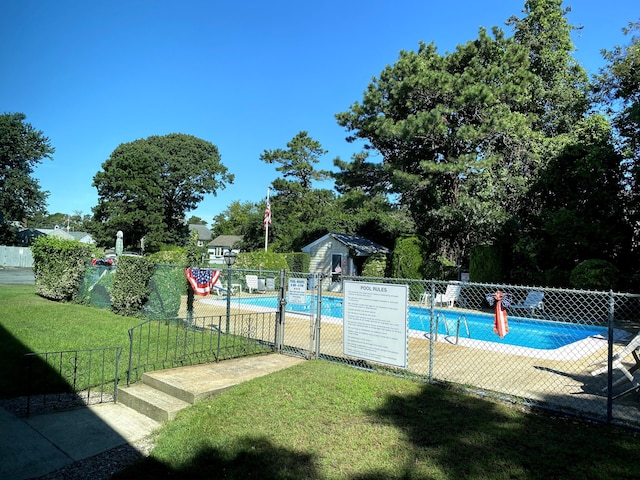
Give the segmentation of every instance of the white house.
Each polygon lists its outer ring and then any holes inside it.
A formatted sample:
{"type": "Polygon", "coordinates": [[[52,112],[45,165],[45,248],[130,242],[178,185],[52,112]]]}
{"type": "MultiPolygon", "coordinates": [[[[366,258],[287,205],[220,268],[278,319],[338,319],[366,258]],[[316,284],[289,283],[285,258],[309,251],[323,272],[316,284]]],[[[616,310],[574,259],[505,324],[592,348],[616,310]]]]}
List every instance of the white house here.
{"type": "Polygon", "coordinates": [[[196,224],[189,224],[188,227],[190,233],[196,231],[198,236],[197,239],[197,246],[200,247],[205,246],[212,239],[212,235],[210,230],[204,225],[196,224]]]}
{"type": "Polygon", "coordinates": [[[215,264],[224,265],[224,260],[223,255],[225,251],[233,251],[239,254],[239,246],[243,239],[243,236],[231,235],[220,235],[208,243],[207,246],[208,255],[210,264],[215,264]]]}

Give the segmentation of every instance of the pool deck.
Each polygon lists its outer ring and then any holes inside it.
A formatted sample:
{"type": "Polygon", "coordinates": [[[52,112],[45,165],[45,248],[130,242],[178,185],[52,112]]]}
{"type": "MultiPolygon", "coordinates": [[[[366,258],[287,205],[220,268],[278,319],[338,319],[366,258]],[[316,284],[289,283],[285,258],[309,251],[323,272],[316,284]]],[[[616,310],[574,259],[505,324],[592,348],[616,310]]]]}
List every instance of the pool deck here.
{"type": "MultiPolygon", "coordinates": [[[[438,335],[438,341],[430,342],[424,332],[410,331],[408,337],[408,357],[407,372],[436,381],[455,384],[483,395],[507,396],[531,404],[540,403],[599,417],[606,416],[606,375],[592,376],[590,372],[597,368],[594,364],[607,358],[607,339],[591,337],[554,350],[539,350],[460,338],[456,345],[454,336],[438,335]]],[[[284,342],[287,347],[308,352],[309,358],[313,358],[309,315],[287,314],[285,321],[284,342]]],[[[320,334],[320,356],[344,358],[347,363],[357,361],[343,355],[343,335],[341,322],[330,319],[322,322],[320,334]]],[[[613,418],[640,424],[640,405],[637,394],[630,394],[613,403],[613,418]]],[[[195,302],[195,316],[226,314],[226,298],[207,297],[195,302]]],[[[254,307],[232,302],[231,314],[256,312],[254,307]]],[[[614,348],[619,349],[625,343],[622,335],[614,348]]],[[[628,382],[619,388],[630,387],[628,382]]]]}

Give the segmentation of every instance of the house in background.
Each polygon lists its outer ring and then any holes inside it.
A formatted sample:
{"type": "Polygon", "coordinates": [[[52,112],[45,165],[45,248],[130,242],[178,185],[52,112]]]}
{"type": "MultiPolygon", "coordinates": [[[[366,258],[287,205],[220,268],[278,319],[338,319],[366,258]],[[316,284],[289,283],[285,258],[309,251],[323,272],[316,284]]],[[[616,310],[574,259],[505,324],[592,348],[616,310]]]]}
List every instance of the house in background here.
{"type": "Polygon", "coordinates": [[[40,228],[32,228],[32,227],[24,229],[18,232],[18,238],[21,246],[30,246],[39,236],[54,236],[63,239],[72,240],[76,240],[82,243],[91,244],[95,244],[94,240],[90,234],[85,232],[77,232],[73,231],[69,232],[65,229],[57,226],[52,229],[40,228]]]}
{"type": "Polygon", "coordinates": [[[197,240],[197,246],[202,247],[206,245],[210,242],[212,238],[212,234],[210,230],[204,225],[196,224],[189,224],[188,226],[190,235],[194,231],[196,231],[198,235],[197,240]]]}
{"type": "Polygon", "coordinates": [[[76,240],[80,242],[81,243],[91,244],[95,244],[95,241],[92,236],[88,233],[84,232],[70,231],[71,232],[66,232],[70,235],[76,240]]]}
{"type": "Polygon", "coordinates": [[[239,254],[239,246],[243,240],[243,236],[233,235],[221,235],[207,243],[207,249],[209,261],[209,264],[225,265],[223,255],[225,251],[233,251],[239,254]]]}
{"type": "Polygon", "coordinates": [[[359,275],[366,259],[375,254],[389,254],[389,249],[363,237],[347,234],[329,233],[301,249],[302,251],[311,255],[310,268],[310,273],[323,273],[330,274],[333,282],[337,282],[340,274],[352,276],[359,275]]]}

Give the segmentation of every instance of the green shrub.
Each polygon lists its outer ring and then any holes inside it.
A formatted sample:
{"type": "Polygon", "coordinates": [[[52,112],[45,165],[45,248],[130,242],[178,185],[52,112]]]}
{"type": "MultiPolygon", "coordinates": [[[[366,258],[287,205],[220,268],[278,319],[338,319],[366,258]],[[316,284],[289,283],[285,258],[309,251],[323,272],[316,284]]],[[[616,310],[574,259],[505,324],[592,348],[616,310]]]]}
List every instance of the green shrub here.
{"type": "Polygon", "coordinates": [[[137,316],[148,299],[150,294],[149,281],[154,271],[155,264],[147,258],[143,257],[122,256],[118,258],[116,272],[111,292],[111,299],[112,309],[115,313],[126,316],[137,316]]]}
{"type": "Polygon", "coordinates": [[[382,254],[376,254],[371,256],[364,262],[361,275],[365,277],[384,277],[385,275],[387,264],[387,260],[386,255],[382,254]]]}
{"type": "Polygon", "coordinates": [[[290,271],[297,272],[307,272],[310,270],[311,254],[304,252],[294,252],[286,254],[286,260],[290,271]]]}
{"type": "Polygon", "coordinates": [[[74,299],[80,287],[88,261],[91,256],[92,247],[74,240],[61,239],[54,236],[42,236],[37,238],[31,246],[34,262],[33,268],[37,293],[46,298],[59,301],[68,301],[74,299]]]}
{"type": "Polygon", "coordinates": [[[152,254],[145,256],[155,263],[162,264],[187,265],[187,247],[167,246],[163,246],[161,250],[152,254]]]}
{"type": "Polygon", "coordinates": [[[259,250],[259,251],[239,253],[233,268],[258,270],[259,269],[275,271],[284,270],[288,270],[289,266],[287,263],[286,255],[269,251],[259,250]]]}
{"type": "Polygon", "coordinates": [[[396,240],[392,258],[391,276],[395,278],[422,279],[424,274],[424,265],[422,255],[422,241],[416,236],[402,236],[396,240]]]}
{"type": "Polygon", "coordinates": [[[620,274],[619,270],[612,264],[604,260],[592,259],[581,261],[572,271],[570,277],[571,287],[579,289],[602,290],[610,290],[616,287],[620,274]]]}

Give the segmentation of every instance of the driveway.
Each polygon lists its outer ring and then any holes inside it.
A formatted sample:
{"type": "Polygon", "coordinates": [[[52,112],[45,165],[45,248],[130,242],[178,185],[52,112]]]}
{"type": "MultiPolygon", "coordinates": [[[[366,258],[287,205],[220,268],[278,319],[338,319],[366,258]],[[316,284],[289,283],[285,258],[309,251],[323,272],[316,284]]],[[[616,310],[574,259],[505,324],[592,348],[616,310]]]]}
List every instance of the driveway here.
{"type": "Polygon", "coordinates": [[[10,267],[0,267],[0,285],[17,285],[34,284],[34,276],[32,268],[10,267]]]}

